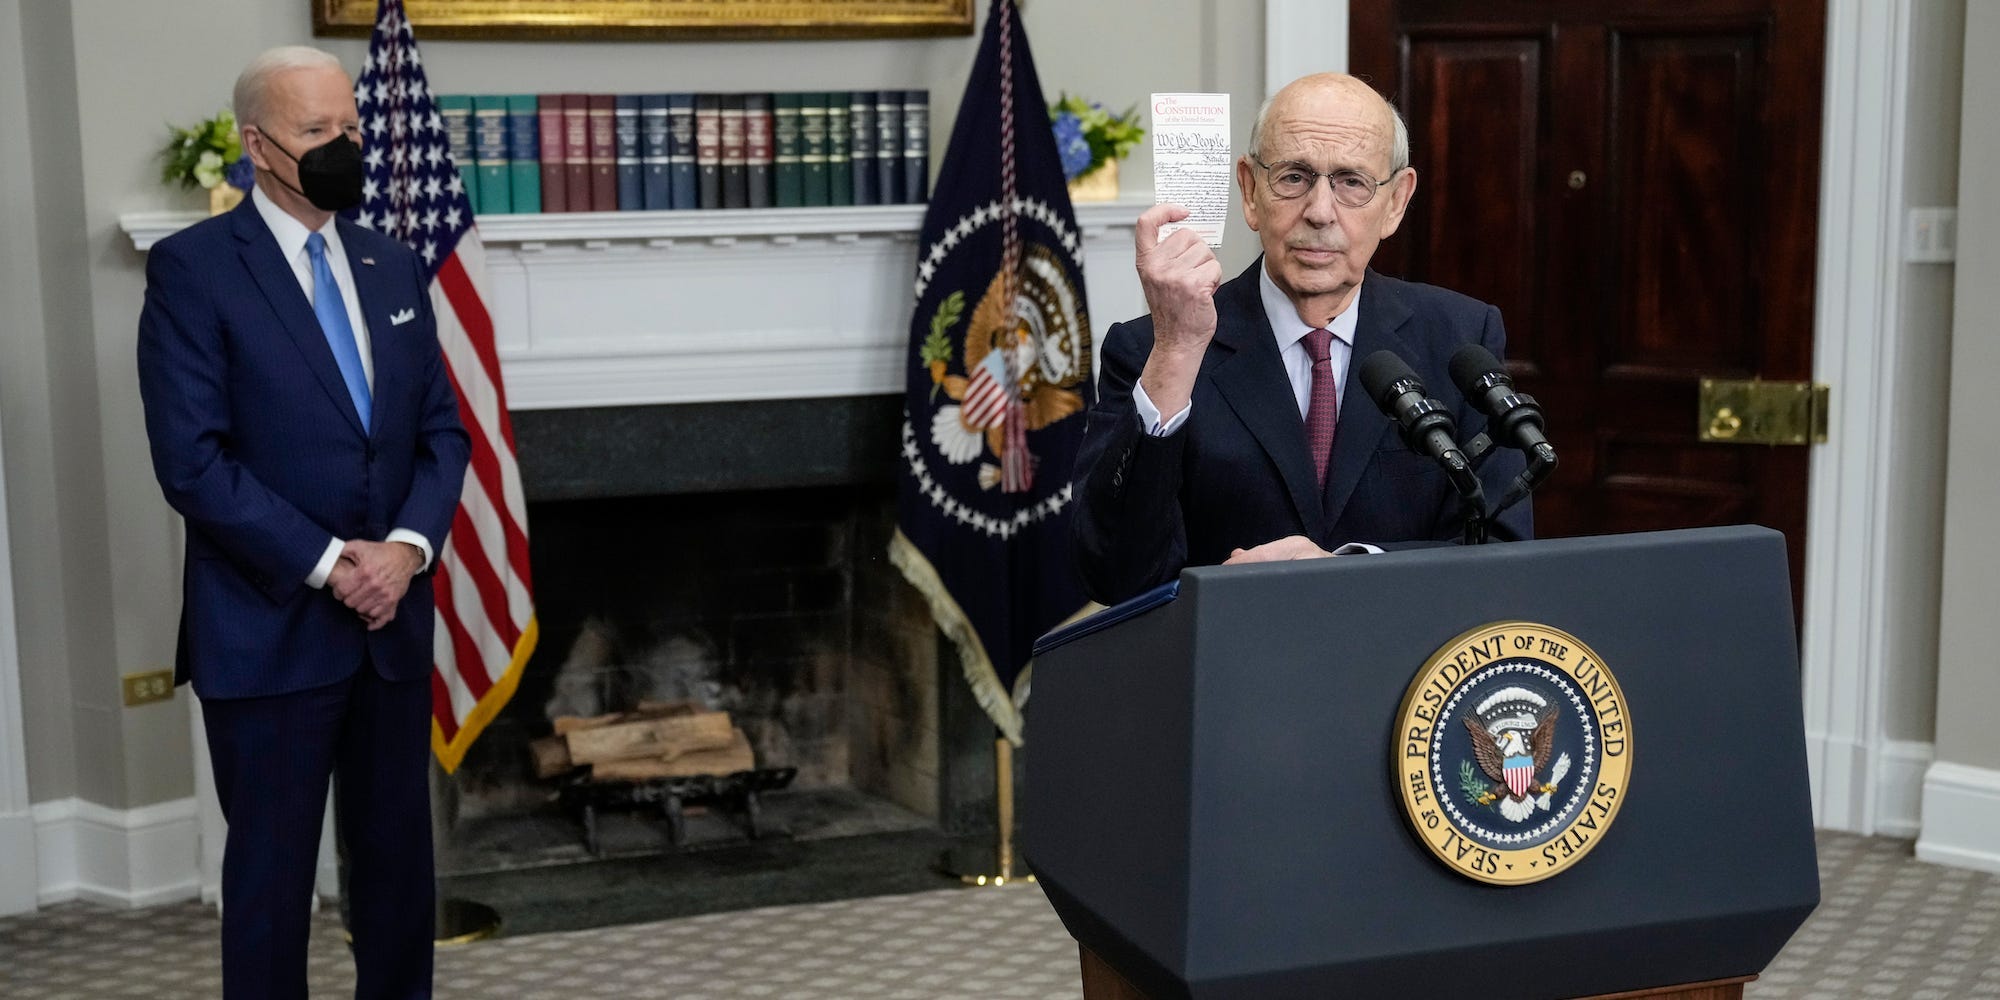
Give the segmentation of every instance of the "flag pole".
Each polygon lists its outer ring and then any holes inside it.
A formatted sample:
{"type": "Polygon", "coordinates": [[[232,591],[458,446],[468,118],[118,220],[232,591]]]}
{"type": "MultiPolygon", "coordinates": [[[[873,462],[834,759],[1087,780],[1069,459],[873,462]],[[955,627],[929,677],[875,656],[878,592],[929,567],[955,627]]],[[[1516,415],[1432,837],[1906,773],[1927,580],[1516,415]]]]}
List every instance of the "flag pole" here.
{"type": "Polygon", "coordinates": [[[1011,742],[1003,736],[995,739],[996,833],[990,852],[985,843],[952,850],[945,856],[945,864],[949,873],[955,875],[967,886],[996,887],[1019,881],[1036,882],[1033,874],[1016,875],[1013,839],[1015,814],[1013,748],[1011,742]]]}
{"type": "Polygon", "coordinates": [[[449,947],[471,943],[498,935],[502,922],[499,912],[489,905],[457,897],[446,897],[434,866],[449,835],[455,810],[450,800],[451,779],[433,755],[430,770],[431,810],[434,893],[434,946],[449,947]]]}

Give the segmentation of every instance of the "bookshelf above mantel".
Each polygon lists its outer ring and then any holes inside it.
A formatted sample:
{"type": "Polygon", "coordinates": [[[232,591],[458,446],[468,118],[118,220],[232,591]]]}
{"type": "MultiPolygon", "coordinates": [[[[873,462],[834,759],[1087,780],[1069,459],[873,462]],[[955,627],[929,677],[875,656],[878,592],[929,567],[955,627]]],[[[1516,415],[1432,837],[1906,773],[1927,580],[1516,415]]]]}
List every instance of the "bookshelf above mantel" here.
{"type": "MultiPolygon", "coordinates": [[[[891,205],[887,206],[764,209],[596,212],[486,215],[476,219],[481,241],[488,246],[516,246],[524,249],[557,244],[630,243],[664,245],[660,242],[759,239],[777,242],[800,237],[830,238],[871,236],[918,235],[926,205],[891,205]]],[[[1087,238],[1111,229],[1130,229],[1139,214],[1152,205],[1150,196],[1106,202],[1079,202],[1073,206],[1078,224],[1087,238]]],[[[207,217],[198,212],[147,212],[121,215],[119,222],[137,250],[144,252],[161,239],[207,217]]]]}
{"type": "MultiPolygon", "coordinates": [[[[510,408],[521,410],[901,393],[912,361],[909,333],[922,205],[490,215],[478,218],[487,291],[510,408]]],[[[1092,333],[1146,311],[1133,264],[1132,229],[1151,198],[1076,204],[1092,333]]],[[[141,213],[120,217],[121,228],[140,252],[205,217],[195,213],[141,213]]]]}

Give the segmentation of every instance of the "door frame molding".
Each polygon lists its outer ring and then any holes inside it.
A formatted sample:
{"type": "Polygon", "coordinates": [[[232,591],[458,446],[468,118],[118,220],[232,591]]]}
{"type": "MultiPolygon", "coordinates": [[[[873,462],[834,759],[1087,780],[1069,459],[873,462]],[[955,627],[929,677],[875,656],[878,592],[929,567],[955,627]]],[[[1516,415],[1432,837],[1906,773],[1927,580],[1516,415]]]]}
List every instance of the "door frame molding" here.
{"type": "MultiPolygon", "coordinates": [[[[1813,354],[1814,379],[1833,386],[1830,440],[1810,455],[1802,644],[1803,706],[1816,822],[1823,827],[1865,833],[1914,834],[1917,820],[1912,797],[1897,790],[1916,745],[1892,742],[1884,731],[1883,710],[1892,659],[1888,644],[1890,534],[1887,519],[1889,477],[1897,443],[1893,426],[1880,416],[1894,413],[1898,368],[1895,346],[1901,287],[1900,216],[1913,0],[1827,0],[1813,354]]],[[[1266,93],[1307,72],[1347,69],[1350,0],[1266,0],[1266,93]]]]}

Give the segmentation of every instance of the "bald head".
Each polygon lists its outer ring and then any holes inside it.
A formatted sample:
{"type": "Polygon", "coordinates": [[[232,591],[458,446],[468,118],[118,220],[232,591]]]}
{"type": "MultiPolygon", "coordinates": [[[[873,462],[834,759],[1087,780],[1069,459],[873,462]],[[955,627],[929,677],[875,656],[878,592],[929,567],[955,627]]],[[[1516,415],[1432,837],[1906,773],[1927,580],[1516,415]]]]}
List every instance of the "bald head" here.
{"type": "Polygon", "coordinates": [[[1344,73],[1319,73],[1295,79],[1265,101],[1254,122],[1250,138],[1251,153],[1269,159],[1264,140],[1273,132],[1287,133],[1314,128],[1330,116],[1340,119],[1352,139],[1385,143],[1388,147],[1390,171],[1399,171],[1409,165],[1409,140],[1406,125],[1396,110],[1367,83],[1344,73]]]}

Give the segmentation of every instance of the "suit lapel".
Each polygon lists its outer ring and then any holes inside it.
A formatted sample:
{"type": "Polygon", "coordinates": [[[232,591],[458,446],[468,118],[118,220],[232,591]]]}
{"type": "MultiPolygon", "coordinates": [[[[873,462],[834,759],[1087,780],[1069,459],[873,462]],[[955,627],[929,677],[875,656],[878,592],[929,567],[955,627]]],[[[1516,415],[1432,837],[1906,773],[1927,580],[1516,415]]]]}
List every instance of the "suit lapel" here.
{"type": "Polygon", "coordinates": [[[367,329],[373,374],[371,428],[377,434],[387,422],[385,411],[397,397],[395,386],[399,366],[382,362],[395,353],[385,348],[395,331],[390,318],[390,283],[384,271],[387,266],[379,258],[361,253],[358,248],[362,242],[361,229],[343,220],[337,222],[367,329]]]}
{"type": "Polygon", "coordinates": [[[1221,287],[1217,294],[1218,329],[1214,340],[1232,353],[1217,362],[1209,373],[1213,385],[1276,465],[1308,536],[1317,539],[1323,531],[1324,523],[1315,471],[1309,455],[1303,423],[1259,293],[1261,257],[1242,275],[1221,287]]]}
{"type": "Polygon", "coordinates": [[[359,418],[321,326],[292,268],[248,197],[232,213],[232,224],[239,243],[239,256],[304,358],[306,365],[356,432],[363,433],[359,418]]]}
{"type": "MultiPolygon", "coordinates": [[[[1389,350],[1406,359],[1411,356],[1397,331],[1412,314],[1393,289],[1391,282],[1370,271],[1363,282],[1354,345],[1341,391],[1338,420],[1324,497],[1325,524],[1337,524],[1371,458],[1390,428],[1390,422],[1361,386],[1358,374],[1363,360],[1377,351],[1389,350]]],[[[1352,539],[1330,539],[1335,545],[1352,539]]]]}

